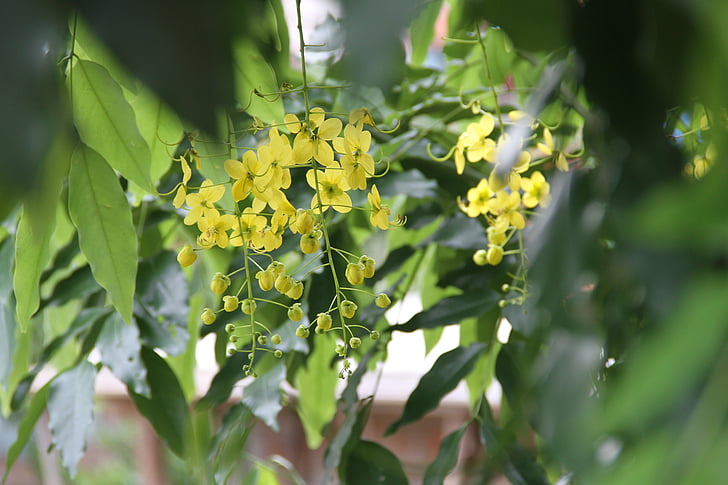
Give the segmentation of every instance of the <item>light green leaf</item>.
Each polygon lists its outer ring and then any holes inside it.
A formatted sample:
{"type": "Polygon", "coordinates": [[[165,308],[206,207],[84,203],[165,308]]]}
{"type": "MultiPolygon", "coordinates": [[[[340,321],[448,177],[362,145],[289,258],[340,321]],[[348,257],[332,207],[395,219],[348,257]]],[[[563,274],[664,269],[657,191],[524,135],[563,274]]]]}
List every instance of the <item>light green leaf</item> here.
{"type": "Polygon", "coordinates": [[[48,399],[49,424],[54,445],[59,449],[64,467],[72,478],[76,475],[76,467],[84,452],[89,427],[93,421],[94,386],[97,370],[89,361],[84,361],[75,367],[59,375],[51,384],[48,399]]]}
{"type": "Polygon", "coordinates": [[[131,322],[137,265],[137,240],[132,221],[131,212],[116,175],[103,158],[93,150],[85,147],[79,147],[74,153],[69,179],[69,210],[72,220],[78,231],[80,248],[87,259],[97,282],[107,290],[113,304],[127,322],[131,322]]]}
{"type": "Polygon", "coordinates": [[[461,440],[467,428],[469,423],[467,423],[445,437],[441,442],[437,457],[427,468],[423,480],[423,485],[442,485],[446,477],[456,466],[458,457],[461,440]]]}
{"type": "Polygon", "coordinates": [[[316,337],[316,344],[304,367],[297,372],[296,387],[300,391],[297,411],[303,425],[307,443],[310,449],[318,448],[322,444],[324,427],[334,417],[336,410],[336,404],[335,391],[338,380],[338,371],[332,364],[331,359],[332,351],[335,347],[335,341],[331,335],[322,335],[316,337]]]}
{"type": "Polygon", "coordinates": [[[435,362],[432,367],[420,380],[417,386],[408,398],[401,416],[387,428],[385,435],[389,435],[395,432],[403,425],[418,420],[428,412],[436,408],[442,398],[454,389],[457,385],[473,368],[476,362],[485,349],[485,345],[481,343],[474,343],[467,347],[458,347],[441,355],[435,362]]]}
{"type": "Polygon", "coordinates": [[[75,125],[83,141],[107,160],[110,165],[124,176],[145,190],[154,191],[150,179],[150,151],[137,126],[134,112],[124,96],[120,87],[103,66],[90,61],[79,60],[73,64],[69,82],[73,99],[74,117],[75,125]]]}
{"type": "Polygon", "coordinates": [[[281,122],[284,115],[282,96],[268,96],[264,98],[255,94],[255,90],[261,94],[276,93],[279,89],[279,84],[274,70],[262,55],[256,45],[247,38],[241,38],[234,47],[234,55],[236,82],[236,97],[246,112],[268,123],[281,122]]]}
{"type": "Polygon", "coordinates": [[[416,17],[410,27],[410,37],[412,48],[411,62],[415,65],[421,65],[426,58],[427,53],[434,36],[434,25],[440,12],[442,5],[442,0],[430,0],[425,2],[420,2],[420,7],[416,17]]]}
{"type": "Polygon", "coordinates": [[[244,389],[243,393],[242,402],[249,407],[255,416],[259,418],[275,431],[278,432],[279,428],[277,420],[277,415],[283,407],[281,403],[281,394],[279,388],[286,375],[286,370],[283,361],[279,360],[275,365],[264,374],[256,379],[248,386],[244,389]]]}
{"type": "Polygon", "coordinates": [[[141,344],[138,328],[134,325],[128,325],[123,321],[118,313],[113,313],[106,318],[97,342],[97,346],[102,356],[101,362],[110,368],[116,377],[137,393],[148,397],[150,392],[146,380],[146,370],[140,359],[141,344]]]}
{"type": "Polygon", "coordinates": [[[31,220],[31,212],[23,210],[17,229],[15,251],[15,266],[13,278],[16,301],[16,313],[21,331],[26,332],[32,315],[38,310],[40,302],[39,286],[41,273],[50,261],[50,240],[55,226],[55,211],[48,215],[49,219],[45,224],[39,224],[31,220]]]}

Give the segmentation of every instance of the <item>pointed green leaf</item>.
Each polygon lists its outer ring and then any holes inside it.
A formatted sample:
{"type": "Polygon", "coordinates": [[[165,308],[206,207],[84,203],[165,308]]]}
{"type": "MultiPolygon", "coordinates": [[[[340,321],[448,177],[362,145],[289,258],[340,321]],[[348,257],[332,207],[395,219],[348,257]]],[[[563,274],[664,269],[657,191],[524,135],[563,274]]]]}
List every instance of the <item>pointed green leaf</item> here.
{"type": "Polygon", "coordinates": [[[500,295],[494,292],[485,293],[481,290],[468,292],[460,295],[443,298],[431,307],[415,315],[406,323],[389,327],[390,331],[412,332],[418,330],[456,324],[465,318],[476,317],[496,306],[500,295]]]}
{"type": "Polygon", "coordinates": [[[137,241],[129,206],[116,175],[103,158],[94,151],[85,147],[79,147],[74,153],[69,179],[69,212],[72,220],[78,231],[81,250],[89,262],[95,278],[101,286],[107,290],[113,304],[127,322],[131,322],[137,265],[137,241]]]}
{"type": "Polygon", "coordinates": [[[485,343],[474,343],[467,347],[458,347],[441,355],[435,362],[432,367],[420,380],[417,386],[407,400],[401,417],[390,425],[384,435],[389,435],[393,433],[403,425],[418,420],[428,412],[436,408],[443,397],[454,389],[460,381],[471,371],[479,357],[485,350],[485,343]]]}
{"type": "Polygon", "coordinates": [[[159,436],[171,450],[180,457],[184,457],[187,432],[190,428],[189,411],[183,392],[175,374],[162,357],[149,348],[144,346],[141,353],[142,360],[147,370],[147,379],[151,393],[151,399],[129,390],[129,394],[138,410],[147,418],[159,436]]]}
{"type": "Polygon", "coordinates": [[[392,485],[405,485],[409,483],[399,459],[391,451],[375,442],[360,440],[352,450],[348,457],[348,464],[346,468],[346,478],[343,482],[349,485],[369,485],[373,484],[392,485]]]}
{"type": "Polygon", "coordinates": [[[113,313],[106,318],[102,330],[97,341],[97,346],[102,356],[101,362],[111,369],[115,376],[136,393],[149,397],[149,388],[146,381],[146,370],[140,359],[141,344],[138,328],[134,325],[128,325],[121,318],[118,313],[113,313]]]}
{"type": "Polygon", "coordinates": [[[216,483],[226,483],[229,476],[235,469],[241,466],[240,458],[250,433],[254,429],[253,422],[254,418],[248,409],[241,402],[229,408],[225,413],[219,430],[213,438],[209,453],[209,460],[215,473],[216,483]]]}
{"type": "Polygon", "coordinates": [[[16,233],[15,264],[13,279],[16,302],[16,313],[21,331],[26,331],[32,315],[38,310],[40,302],[40,295],[39,288],[41,273],[50,260],[50,241],[55,223],[55,211],[48,215],[49,221],[42,224],[31,220],[31,212],[24,210],[21,216],[16,233]]]}
{"type": "Polygon", "coordinates": [[[279,428],[277,420],[277,415],[283,407],[281,403],[281,393],[279,388],[286,375],[286,370],[283,361],[279,360],[275,365],[264,374],[256,379],[244,389],[243,393],[242,402],[252,411],[255,416],[259,418],[275,431],[278,432],[279,428]]]}
{"type": "Polygon", "coordinates": [[[411,62],[415,65],[421,65],[426,58],[430,46],[434,36],[434,25],[442,6],[442,0],[431,0],[427,2],[421,2],[418,13],[410,27],[410,37],[412,48],[411,62]]]}
{"type": "Polygon", "coordinates": [[[262,55],[256,45],[249,40],[241,38],[235,46],[234,55],[236,83],[236,94],[238,101],[251,116],[255,116],[268,123],[281,122],[284,114],[282,96],[268,96],[264,98],[256,95],[255,91],[262,94],[274,93],[279,90],[279,85],[275,71],[262,55]]]}
{"type": "Polygon", "coordinates": [[[459,453],[460,443],[463,436],[467,429],[469,423],[467,423],[445,437],[441,442],[437,457],[427,468],[423,480],[423,485],[442,485],[446,477],[456,466],[459,453]]]}
{"type": "Polygon", "coordinates": [[[153,191],[150,179],[150,152],[146,142],[138,130],[134,113],[118,84],[104,67],[94,62],[83,60],[79,60],[73,64],[69,81],[73,103],[75,125],[84,143],[104,157],[112,167],[117,170],[125,177],[146,190],[153,191]]]}
{"type": "Polygon", "coordinates": [[[75,476],[77,465],[85,450],[86,440],[90,425],[93,421],[94,385],[97,371],[94,365],[87,361],[82,361],[79,365],[59,375],[51,384],[48,399],[49,425],[52,435],[52,441],[60,452],[63,465],[71,477],[75,476]]]}
{"type": "Polygon", "coordinates": [[[22,419],[18,428],[18,432],[15,440],[8,450],[5,460],[5,471],[3,475],[2,483],[4,484],[11,469],[32,435],[36,424],[46,407],[50,387],[53,381],[45,385],[34,395],[26,412],[22,419]]]}
{"type": "Polygon", "coordinates": [[[207,392],[196,404],[196,408],[209,408],[220,405],[228,399],[236,383],[246,376],[242,368],[247,361],[247,355],[243,353],[236,353],[225,361],[221,368],[214,377],[207,392]]]}

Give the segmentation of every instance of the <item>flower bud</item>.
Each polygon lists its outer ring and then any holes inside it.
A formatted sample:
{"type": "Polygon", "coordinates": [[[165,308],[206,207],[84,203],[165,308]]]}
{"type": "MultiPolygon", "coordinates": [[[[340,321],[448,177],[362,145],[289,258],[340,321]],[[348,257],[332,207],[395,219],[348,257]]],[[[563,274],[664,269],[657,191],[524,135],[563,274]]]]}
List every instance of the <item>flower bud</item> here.
{"type": "Polygon", "coordinates": [[[358,308],[357,304],[352,301],[348,300],[344,300],[341,304],[339,308],[341,315],[347,318],[352,318],[355,314],[358,308]]]}
{"type": "Polygon", "coordinates": [[[232,312],[232,311],[236,310],[239,302],[237,297],[235,296],[228,295],[223,297],[224,306],[224,310],[228,312],[232,312]]]}
{"type": "Polygon", "coordinates": [[[285,264],[278,261],[272,261],[265,270],[271,271],[276,277],[284,273],[285,273],[285,268],[286,270],[285,264]]]}
{"type": "Polygon", "coordinates": [[[498,265],[502,261],[503,255],[503,249],[501,246],[493,245],[489,245],[489,247],[486,256],[488,263],[492,265],[498,265]]]}
{"type": "Polygon", "coordinates": [[[244,299],[242,302],[241,306],[241,310],[244,314],[249,315],[253,314],[255,311],[257,307],[256,301],[252,299],[244,299]]]}
{"type": "Polygon", "coordinates": [[[210,325],[216,321],[216,316],[214,312],[209,308],[205,308],[201,315],[201,319],[204,324],[206,325],[210,325]]]}
{"type": "Polygon", "coordinates": [[[355,349],[361,346],[361,339],[357,337],[352,337],[349,339],[349,343],[350,347],[355,349]]]}
{"type": "Polygon", "coordinates": [[[225,325],[225,332],[229,334],[233,333],[235,330],[235,325],[231,323],[225,325]]]}
{"type": "Polygon", "coordinates": [[[391,303],[391,301],[387,294],[383,293],[379,293],[376,297],[375,299],[375,303],[377,307],[383,308],[387,308],[391,303]]]}
{"type": "Polygon", "coordinates": [[[294,280],[294,284],[285,294],[292,299],[296,300],[301,298],[304,290],[304,286],[302,282],[294,280]]]}
{"type": "Polygon", "coordinates": [[[353,285],[358,285],[362,283],[364,279],[364,265],[360,263],[348,263],[345,273],[346,279],[353,285]]]}
{"type": "Polygon", "coordinates": [[[257,272],[255,276],[262,291],[268,291],[273,288],[276,277],[274,273],[269,269],[265,269],[267,270],[257,272]]]}
{"type": "Polygon", "coordinates": [[[280,344],[282,340],[280,335],[278,334],[274,334],[271,338],[271,343],[274,345],[278,345],[280,344]]]}
{"type": "Polygon", "coordinates": [[[197,257],[196,253],[194,251],[190,245],[185,245],[179,252],[177,256],[177,260],[181,267],[185,267],[189,266],[194,263],[197,257]]]}
{"type": "Polygon", "coordinates": [[[275,286],[276,290],[282,294],[284,294],[290,290],[293,287],[295,280],[285,273],[278,276],[275,281],[275,286]]]}
{"type": "Polygon", "coordinates": [[[306,338],[310,335],[309,329],[303,326],[299,326],[296,330],[295,335],[300,338],[306,338]]]}
{"type": "Polygon", "coordinates": [[[301,307],[301,303],[295,303],[289,308],[288,313],[288,317],[293,321],[299,321],[304,318],[304,313],[301,307]]]}
{"type": "Polygon", "coordinates": [[[266,345],[268,341],[268,337],[264,335],[261,335],[257,337],[257,343],[260,345],[266,345]]]}
{"type": "Polygon", "coordinates": [[[332,328],[332,318],[330,314],[324,313],[319,313],[317,316],[317,328],[319,328],[323,331],[326,331],[332,328]]]}
{"type": "Polygon", "coordinates": [[[474,253],[472,258],[475,264],[479,266],[483,266],[488,264],[487,255],[487,251],[484,249],[479,249],[474,253]]]}
{"type": "Polygon", "coordinates": [[[276,350],[275,352],[274,350],[274,357],[278,359],[282,358],[283,354],[284,353],[280,350],[276,350]]]}
{"type": "Polygon", "coordinates": [[[376,264],[374,259],[365,255],[364,255],[359,258],[359,263],[363,265],[364,269],[363,270],[363,274],[365,278],[370,278],[374,276],[375,272],[375,264],[376,264]]]}
{"type": "Polygon", "coordinates": [[[380,336],[380,333],[377,331],[375,330],[370,333],[370,338],[373,340],[379,340],[380,336]]]}
{"type": "Polygon", "coordinates": [[[301,236],[299,244],[301,251],[305,254],[312,254],[319,250],[319,241],[314,235],[310,234],[305,234],[301,236]]]}
{"type": "Polygon", "coordinates": [[[213,277],[210,284],[210,288],[212,292],[218,295],[222,295],[226,291],[230,285],[230,278],[227,276],[217,271],[213,277]]]}

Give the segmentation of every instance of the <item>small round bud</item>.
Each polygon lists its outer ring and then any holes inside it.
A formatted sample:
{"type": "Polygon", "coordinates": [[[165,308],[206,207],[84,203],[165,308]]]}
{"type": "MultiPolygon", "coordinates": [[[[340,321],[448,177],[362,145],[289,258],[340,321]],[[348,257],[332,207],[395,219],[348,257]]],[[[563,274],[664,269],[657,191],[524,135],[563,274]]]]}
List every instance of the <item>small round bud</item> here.
{"type": "Polygon", "coordinates": [[[361,339],[357,337],[353,337],[349,339],[349,343],[350,347],[355,348],[353,349],[360,347],[361,345],[361,339]]]}
{"type": "Polygon", "coordinates": [[[391,301],[387,294],[383,293],[379,293],[376,297],[375,299],[375,303],[377,307],[383,308],[387,308],[391,303],[391,301]]]}
{"type": "Polygon", "coordinates": [[[353,318],[358,308],[357,304],[352,301],[348,300],[344,300],[340,305],[339,309],[342,315],[347,318],[353,318]]]}
{"type": "Polygon", "coordinates": [[[197,256],[193,249],[190,245],[185,245],[179,252],[177,256],[177,260],[181,267],[185,267],[189,266],[195,262],[197,256]]]}
{"type": "Polygon", "coordinates": [[[279,293],[284,294],[290,290],[293,287],[295,280],[288,275],[284,273],[276,277],[275,284],[275,288],[279,293]]]}
{"type": "Polygon", "coordinates": [[[289,308],[288,312],[288,316],[290,320],[295,321],[300,321],[304,317],[304,313],[301,307],[301,303],[295,303],[289,308]]]}
{"type": "Polygon", "coordinates": [[[271,336],[271,343],[274,345],[278,345],[281,343],[282,339],[280,335],[279,334],[275,334],[271,336]]]}
{"type": "Polygon", "coordinates": [[[312,234],[305,234],[301,236],[299,244],[301,251],[305,254],[312,254],[318,251],[320,246],[319,240],[312,234]]]}
{"type": "Polygon", "coordinates": [[[234,324],[230,323],[225,325],[225,332],[229,334],[233,333],[234,332],[236,328],[234,324]]]}
{"type": "Polygon", "coordinates": [[[359,262],[363,265],[364,269],[363,270],[363,274],[365,278],[370,278],[374,276],[375,272],[375,264],[376,264],[374,259],[365,255],[360,257],[359,262]]]}
{"type": "Polygon", "coordinates": [[[212,292],[218,295],[222,295],[226,291],[230,285],[230,278],[227,276],[217,271],[213,277],[210,284],[210,288],[212,292]]]}
{"type": "Polygon", "coordinates": [[[236,310],[239,303],[238,298],[235,296],[228,295],[223,297],[224,306],[224,310],[228,312],[231,312],[236,310]]]}
{"type": "Polygon", "coordinates": [[[317,325],[314,330],[317,335],[322,335],[327,332],[319,326],[317,325]]]}
{"type": "Polygon", "coordinates": [[[294,280],[293,286],[284,294],[294,300],[301,298],[304,290],[304,286],[302,282],[294,280]]]}
{"type": "Polygon", "coordinates": [[[216,321],[216,316],[214,312],[209,308],[205,308],[201,315],[201,319],[204,324],[206,325],[210,325],[216,321]]]}
{"type": "Polygon", "coordinates": [[[364,279],[364,265],[360,263],[348,263],[345,273],[346,279],[353,285],[358,285],[362,283],[364,279]]]}
{"type": "Polygon", "coordinates": [[[501,308],[505,308],[508,304],[508,302],[504,299],[502,299],[498,301],[498,306],[501,308]]]}
{"type": "Polygon", "coordinates": [[[252,299],[246,299],[242,301],[241,306],[241,310],[244,314],[249,315],[253,314],[255,311],[257,307],[256,301],[252,299]]]}
{"type": "Polygon", "coordinates": [[[262,291],[268,291],[273,288],[276,276],[271,270],[268,269],[263,271],[259,271],[255,276],[262,291]]]}
{"type": "Polygon", "coordinates": [[[511,288],[509,284],[503,284],[501,287],[501,291],[505,293],[505,292],[509,292],[511,288]]]}
{"type": "Polygon", "coordinates": [[[230,335],[228,341],[234,344],[238,342],[239,338],[237,335],[230,335]]]}
{"type": "Polygon", "coordinates": [[[271,271],[276,277],[284,273],[286,268],[285,264],[278,261],[272,261],[265,270],[271,271]]]}
{"type": "Polygon", "coordinates": [[[380,333],[377,331],[375,330],[370,333],[370,338],[373,340],[379,340],[380,337],[380,333]]]}
{"type": "Polygon", "coordinates": [[[275,352],[274,350],[274,357],[278,359],[282,358],[283,354],[284,353],[280,350],[276,350],[275,352]]]}
{"type": "Polygon", "coordinates": [[[487,251],[484,249],[479,249],[474,253],[472,258],[474,263],[479,266],[484,266],[488,264],[487,257],[487,251]]]}
{"type": "Polygon", "coordinates": [[[502,261],[503,255],[503,249],[501,246],[493,245],[489,245],[486,257],[489,264],[493,265],[497,265],[502,261]]]}
{"type": "Polygon", "coordinates": [[[319,313],[317,316],[317,327],[322,329],[324,331],[331,329],[332,325],[332,318],[330,314],[324,313],[319,313]]]}
{"type": "Polygon", "coordinates": [[[261,336],[258,336],[257,341],[259,345],[266,345],[268,342],[268,340],[267,336],[263,335],[259,335],[261,336]]]}
{"type": "Polygon", "coordinates": [[[300,338],[306,338],[310,335],[309,329],[302,325],[296,329],[295,335],[300,338]]]}
{"type": "Polygon", "coordinates": [[[233,356],[236,352],[236,349],[232,348],[229,348],[227,351],[227,355],[229,356],[233,356]]]}

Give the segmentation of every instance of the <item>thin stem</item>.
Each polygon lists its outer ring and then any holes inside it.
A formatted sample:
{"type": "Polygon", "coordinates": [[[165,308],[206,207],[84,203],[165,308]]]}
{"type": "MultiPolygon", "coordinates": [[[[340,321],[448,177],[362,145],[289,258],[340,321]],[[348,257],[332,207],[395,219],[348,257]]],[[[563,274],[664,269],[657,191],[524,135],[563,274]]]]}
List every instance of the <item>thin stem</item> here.
{"type": "Polygon", "coordinates": [[[487,75],[490,86],[494,99],[495,109],[497,118],[502,131],[503,127],[503,124],[497,95],[491,72],[489,65],[486,48],[480,30],[480,26],[476,23],[476,30],[478,37],[478,42],[481,48],[484,60],[487,75]]]}

